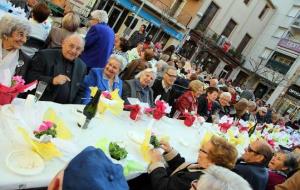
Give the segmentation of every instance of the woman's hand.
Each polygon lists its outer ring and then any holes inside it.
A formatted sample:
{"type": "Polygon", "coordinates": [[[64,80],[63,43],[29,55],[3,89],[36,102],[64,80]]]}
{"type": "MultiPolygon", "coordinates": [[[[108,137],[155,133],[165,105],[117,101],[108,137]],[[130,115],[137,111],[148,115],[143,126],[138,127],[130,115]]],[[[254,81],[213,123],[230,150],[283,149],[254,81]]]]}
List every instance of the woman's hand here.
{"type": "Polygon", "coordinates": [[[169,143],[169,142],[165,140],[161,140],[160,143],[161,146],[160,147],[167,153],[171,151],[172,149],[172,148],[169,143]]]}

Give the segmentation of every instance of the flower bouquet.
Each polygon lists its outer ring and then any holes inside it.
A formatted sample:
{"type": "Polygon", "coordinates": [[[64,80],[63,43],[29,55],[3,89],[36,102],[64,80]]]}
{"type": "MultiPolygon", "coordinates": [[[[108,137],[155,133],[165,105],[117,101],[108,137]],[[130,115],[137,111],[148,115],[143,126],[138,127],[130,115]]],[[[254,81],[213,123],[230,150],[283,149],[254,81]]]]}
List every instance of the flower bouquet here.
{"type": "Polygon", "coordinates": [[[43,122],[38,128],[38,129],[33,132],[35,137],[39,140],[38,141],[45,143],[49,142],[51,139],[56,137],[57,136],[57,132],[56,130],[57,126],[53,122],[47,121],[43,121],[43,122]]]}
{"type": "Polygon", "coordinates": [[[2,84],[0,84],[0,105],[10,104],[16,96],[21,93],[36,88],[37,82],[38,81],[35,81],[26,85],[25,86],[25,81],[23,80],[21,76],[14,76],[12,79],[12,83],[11,87],[6,86],[2,84]]]}

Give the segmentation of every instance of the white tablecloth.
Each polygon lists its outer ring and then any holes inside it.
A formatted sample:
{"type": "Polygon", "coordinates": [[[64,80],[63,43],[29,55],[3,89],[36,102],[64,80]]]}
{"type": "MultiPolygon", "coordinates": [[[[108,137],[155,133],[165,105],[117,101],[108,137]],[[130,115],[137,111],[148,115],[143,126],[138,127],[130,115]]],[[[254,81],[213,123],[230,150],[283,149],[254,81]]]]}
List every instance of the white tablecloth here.
{"type": "MultiPolygon", "coordinates": [[[[89,125],[88,129],[84,130],[78,127],[77,123],[79,116],[76,112],[77,109],[83,109],[83,105],[63,105],[50,102],[39,102],[30,107],[24,105],[24,100],[16,99],[13,104],[0,107],[0,174],[0,189],[6,189],[27,188],[47,186],[50,181],[56,174],[59,171],[65,167],[71,158],[86,147],[90,145],[94,146],[99,139],[106,138],[111,141],[122,141],[126,146],[128,153],[128,158],[139,162],[143,164],[146,172],[147,163],[143,159],[139,151],[139,145],[129,138],[128,133],[133,132],[143,138],[149,122],[152,118],[148,117],[138,121],[132,121],[129,117],[129,112],[123,112],[120,116],[116,116],[108,112],[93,119],[89,125]],[[14,173],[6,166],[5,161],[8,154],[12,151],[20,149],[31,149],[24,141],[17,129],[18,126],[25,128],[28,132],[32,132],[42,121],[42,117],[44,113],[48,108],[53,108],[56,112],[64,121],[73,134],[73,138],[70,142],[73,146],[69,149],[73,149],[70,154],[65,154],[65,156],[48,161],[45,161],[45,168],[43,172],[38,175],[32,176],[24,176],[14,173]]],[[[195,162],[197,158],[197,154],[200,141],[206,130],[211,130],[212,126],[206,124],[201,127],[201,133],[199,128],[193,127],[189,128],[184,125],[182,121],[165,117],[154,123],[153,132],[160,136],[166,136],[170,137],[170,144],[182,154],[189,162],[195,162]]],[[[133,176],[137,174],[130,174],[127,179],[133,176]]],[[[62,151],[63,154],[67,152],[62,151]]]]}

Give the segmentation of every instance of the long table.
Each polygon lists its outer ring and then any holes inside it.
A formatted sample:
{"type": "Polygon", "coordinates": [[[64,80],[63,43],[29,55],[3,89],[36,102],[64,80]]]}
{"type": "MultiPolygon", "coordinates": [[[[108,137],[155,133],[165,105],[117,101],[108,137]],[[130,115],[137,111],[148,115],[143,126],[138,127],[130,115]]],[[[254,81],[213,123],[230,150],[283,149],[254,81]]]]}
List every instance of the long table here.
{"type": "MultiPolygon", "coordinates": [[[[123,112],[118,116],[114,115],[108,111],[101,115],[99,115],[92,120],[86,130],[82,129],[77,126],[77,122],[81,117],[77,111],[83,109],[83,105],[63,105],[51,102],[39,102],[29,106],[24,104],[24,100],[20,99],[16,99],[12,104],[0,107],[0,176],[0,189],[22,189],[40,187],[44,187],[48,185],[50,181],[58,172],[64,168],[73,157],[87,146],[94,146],[100,138],[105,138],[111,141],[115,141],[124,143],[128,152],[128,159],[134,160],[140,163],[144,166],[144,171],[146,171],[147,165],[140,152],[140,145],[133,141],[129,134],[135,133],[143,138],[146,130],[152,118],[147,116],[138,121],[134,121],[129,118],[129,112],[123,112]],[[17,129],[19,127],[25,128],[28,132],[32,132],[42,121],[43,115],[48,108],[52,108],[64,121],[74,137],[65,148],[66,152],[62,151],[64,156],[47,161],[45,161],[45,169],[40,174],[32,176],[23,176],[15,173],[6,166],[5,161],[8,154],[13,151],[21,149],[31,149],[17,129]]],[[[153,132],[159,136],[168,136],[170,140],[170,144],[184,156],[188,162],[195,162],[197,158],[197,154],[200,142],[203,137],[206,130],[214,130],[210,124],[206,123],[200,127],[186,127],[182,121],[164,117],[160,120],[154,122],[153,128],[153,132]]],[[[126,177],[129,179],[140,174],[138,173],[132,173],[126,177]]]]}

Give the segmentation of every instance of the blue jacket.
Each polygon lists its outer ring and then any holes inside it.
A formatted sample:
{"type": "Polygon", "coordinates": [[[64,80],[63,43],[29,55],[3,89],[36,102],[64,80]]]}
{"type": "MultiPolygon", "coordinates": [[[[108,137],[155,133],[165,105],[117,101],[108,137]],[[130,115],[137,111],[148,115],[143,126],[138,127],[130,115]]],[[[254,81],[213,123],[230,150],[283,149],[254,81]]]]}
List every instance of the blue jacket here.
{"type": "Polygon", "coordinates": [[[114,32],[107,24],[103,23],[99,23],[91,27],[88,32],[85,39],[86,41],[85,45],[84,50],[81,56],[81,59],[86,63],[87,67],[94,68],[102,68],[106,65],[109,58],[112,53],[114,46],[114,32]]]}
{"type": "Polygon", "coordinates": [[[245,179],[250,184],[253,189],[254,190],[265,190],[267,186],[268,178],[268,169],[265,167],[261,165],[253,164],[241,163],[237,163],[233,171],[245,179]]]}
{"type": "MultiPolygon", "coordinates": [[[[97,87],[102,91],[109,91],[109,80],[104,77],[103,76],[103,71],[104,69],[99,68],[95,68],[90,70],[89,74],[85,76],[83,84],[84,89],[84,93],[82,102],[83,104],[87,104],[90,100],[90,95],[91,91],[89,87],[97,87]]],[[[119,89],[119,94],[121,98],[122,92],[122,80],[118,78],[118,76],[115,77],[117,77],[115,80],[112,86],[113,90],[118,89],[119,89]]]]}

